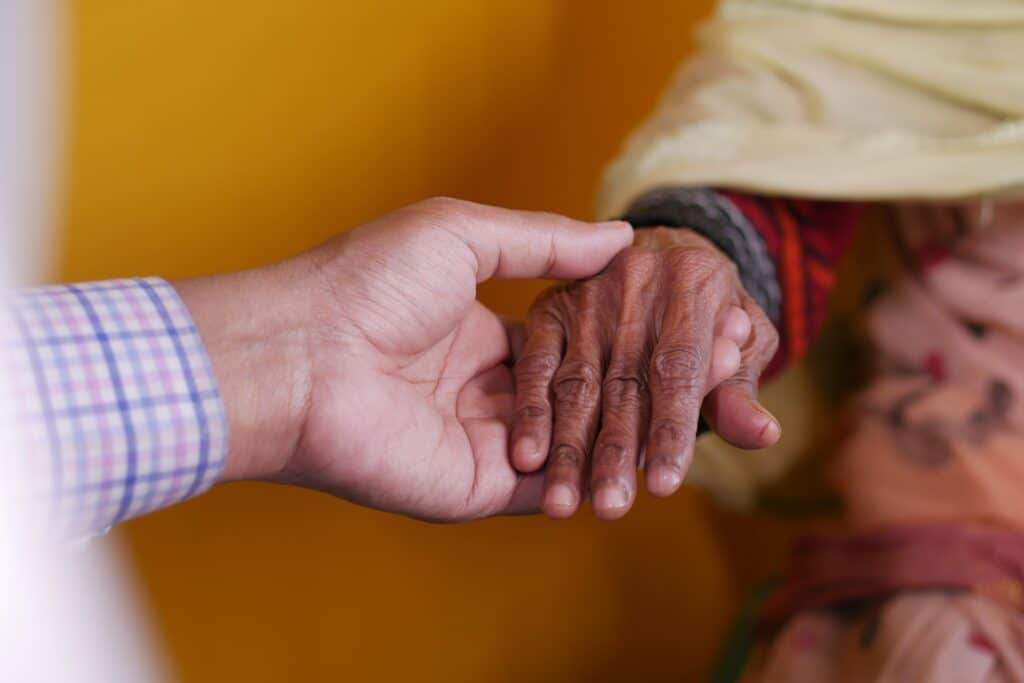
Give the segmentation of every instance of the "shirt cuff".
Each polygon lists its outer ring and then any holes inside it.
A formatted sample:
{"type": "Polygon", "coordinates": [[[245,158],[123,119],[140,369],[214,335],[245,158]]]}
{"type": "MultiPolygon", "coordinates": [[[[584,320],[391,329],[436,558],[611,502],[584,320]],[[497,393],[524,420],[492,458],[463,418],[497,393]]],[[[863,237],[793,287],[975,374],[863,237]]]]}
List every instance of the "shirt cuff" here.
{"type": "Polygon", "coordinates": [[[16,408],[31,479],[45,498],[56,534],[71,538],[104,533],[113,524],[183,500],[203,492],[215,482],[226,460],[229,428],[214,373],[190,314],[172,286],[160,279],[147,278],[47,287],[14,292],[9,301],[10,332],[4,342],[16,408]]]}

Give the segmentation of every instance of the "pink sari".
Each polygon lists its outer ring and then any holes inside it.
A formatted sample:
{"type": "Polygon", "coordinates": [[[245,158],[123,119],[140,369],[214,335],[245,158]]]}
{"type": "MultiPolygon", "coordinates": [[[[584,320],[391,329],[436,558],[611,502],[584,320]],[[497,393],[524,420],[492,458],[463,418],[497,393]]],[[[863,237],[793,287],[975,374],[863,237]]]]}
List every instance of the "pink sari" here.
{"type": "Polygon", "coordinates": [[[792,572],[766,605],[763,616],[773,635],[754,655],[743,678],[745,683],[787,681],[1024,681],[1024,420],[1024,207],[956,208],[901,207],[896,234],[907,269],[868,308],[869,331],[880,358],[879,373],[852,408],[847,432],[831,469],[832,480],[845,502],[847,532],[810,537],[795,549],[792,572]]]}

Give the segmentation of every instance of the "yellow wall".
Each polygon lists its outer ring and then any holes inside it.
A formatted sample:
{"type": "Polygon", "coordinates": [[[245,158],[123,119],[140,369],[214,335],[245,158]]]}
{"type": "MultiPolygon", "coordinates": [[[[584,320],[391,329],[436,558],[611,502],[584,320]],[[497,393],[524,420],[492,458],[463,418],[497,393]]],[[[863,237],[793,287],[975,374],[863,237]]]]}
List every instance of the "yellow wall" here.
{"type": "MultiPolygon", "coordinates": [[[[436,193],[587,216],[599,169],[646,110],[689,44],[688,29],[709,4],[676,0],[434,0],[215,0],[71,2],[71,163],[61,277],[73,280],[156,273],[170,278],[255,265],[290,255],[393,207],[436,193]]],[[[658,504],[645,499],[625,522],[600,525],[586,515],[565,524],[536,519],[496,520],[459,527],[434,527],[360,510],[318,494],[248,483],[218,490],[192,502],[123,526],[171,659],[184,681],[542,681],[693,680],[705,672],[743,584],[777,551],[771,542],[743,546],[720,537],[750,539],[749,521],[725,520],[692,491],[658,504]]],[[[481,295],[502,312],[522,314],[541,283],[489,285],[481,295]]]]}

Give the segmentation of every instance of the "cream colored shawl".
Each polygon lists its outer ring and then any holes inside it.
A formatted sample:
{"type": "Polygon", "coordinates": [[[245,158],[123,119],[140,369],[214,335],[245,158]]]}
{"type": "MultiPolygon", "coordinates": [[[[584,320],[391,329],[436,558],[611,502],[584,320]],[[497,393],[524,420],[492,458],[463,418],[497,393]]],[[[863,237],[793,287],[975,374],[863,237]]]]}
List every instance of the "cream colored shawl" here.
{"type": "Polygon", "coordinates": [[[769,194],[845,199],[945,199],[1024,194],[1024,0],[726,0],[699,33],[699,54],[684,66],[652,117],[630,138],[621,157],[610,167],[598,202],[601,216],[619,215],[636,196],[657,185],[721,185],[769,194]]]}

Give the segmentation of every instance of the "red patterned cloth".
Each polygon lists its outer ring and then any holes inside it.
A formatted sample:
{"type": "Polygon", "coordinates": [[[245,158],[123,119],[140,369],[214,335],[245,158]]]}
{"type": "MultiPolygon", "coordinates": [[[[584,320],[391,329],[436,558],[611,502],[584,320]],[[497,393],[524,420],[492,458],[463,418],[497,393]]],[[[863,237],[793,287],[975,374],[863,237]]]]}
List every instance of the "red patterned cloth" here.
{"type": "Polygon", "coordinates": [[[824,322],[828,307],[828,296],[834,284],[836,269],[851,240],[864,212],[861,204],[772,198],[728,192],[722,192],[752,224],[764,241],[768,254],[775,264],[782,296],[780,319],[776,321],[780,335],[779,351],[764,375],[766,379],[798,360],[805,353],[824,322]]]}

